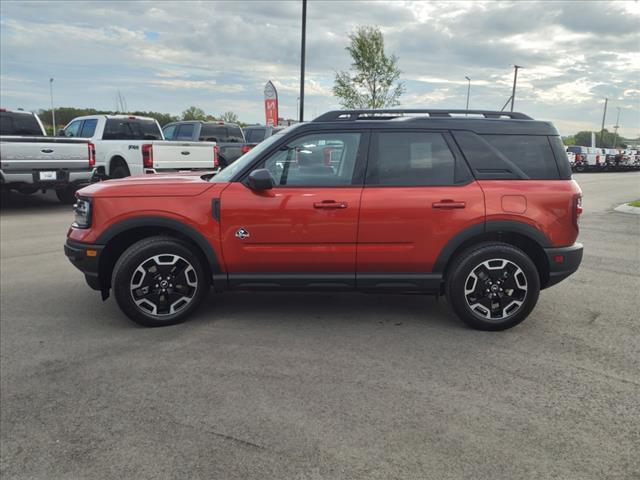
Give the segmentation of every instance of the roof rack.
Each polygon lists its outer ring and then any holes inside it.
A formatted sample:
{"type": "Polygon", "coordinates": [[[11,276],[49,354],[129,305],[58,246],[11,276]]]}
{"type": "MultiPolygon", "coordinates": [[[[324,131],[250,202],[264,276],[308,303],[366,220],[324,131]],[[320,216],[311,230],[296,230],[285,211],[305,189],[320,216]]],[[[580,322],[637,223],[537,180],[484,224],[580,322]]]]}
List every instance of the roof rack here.
{"type": "Polygon", "coordinates": [[[505,118],[523,120],[533,120],[532,118],[522,113],[516,112],[512,112],[481,110],[474,110],[426,109],[387,109],[383,110],[340,110],[328,112],[314,119],[313,122],[345,121],[368,120],[388,120],[408,115],[423,114],[427,114],[431,117],[452,117],[452,114],[461,115],[481,115],[485,118],[496,119],[505,118]]]}

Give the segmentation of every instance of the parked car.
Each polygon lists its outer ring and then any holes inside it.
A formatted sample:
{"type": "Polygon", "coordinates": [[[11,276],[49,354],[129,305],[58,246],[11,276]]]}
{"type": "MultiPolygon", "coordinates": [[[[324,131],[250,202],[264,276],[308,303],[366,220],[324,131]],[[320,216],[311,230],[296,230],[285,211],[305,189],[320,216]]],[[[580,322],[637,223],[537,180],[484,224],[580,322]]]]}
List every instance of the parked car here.
{"type": "Polygon", "coordinates": [[[600,170],[604,164],[604,157],[600,149],[595,147],[575,146],[569,146],[568,151],[575,154],[573,169],[578,172],[582,172],[590,170],[600,170]]]}
{"type": "Polygon", "coordinates": [[[73,203],[75,192],[79,187],[90,183],[96,174],[94,146],[87,140],[47,137],[41,122],[36,114],[29,112],[0,109],[0,180],[3,190],[13,190],[26,195],[39,191],[54,190],[59,200],[64,203],[73,203]]]}
{"type": "Polygon", "coordinates": [[[247,142],[253,144],[257,144],[263,141],[273,135],[287,127],[279,127],[259,125],[252,125],[243,128],[245,138],[247,142]]]}
{"type": "Polygon", "coordinates": [[[180,322],[195,310],[211,287],[218,292],[229,290],[286,290],[445,294],[453,311],[470,326],[485,330],[502,330],[524,321],[536,304],[540,290],[556,284],[576,271],[582,259],[583,246],[576,242],[582,208],[580,187],[571,178],[571,170],[558,131],[548,122],[537,121],[517,112],[418,110],[353,110],[331,112],[273,135],[215,176],[181,175],[97,183],[79,191],[74,220],[65,247],[66,256],[84,273],[88,284],[107,298],[112,289],[122,311],[141,325],[158,326],[180,322]]]}
{"type": "Polygon", "coordinates": [[[190,170],[211,170],[218,169],[219,165],[214,142],[165,141],[158,122],[152,118],[123,115],[94,115],[74,118],[59,134],[67,138],[84,138],[89,140],[95,145],[96,155],[96,165],[102,175],[111,178],[121,178],[133,175],[190,170]]]}
{"type": "Polygon", "coordinates": [[[215,121],[217,122],[195,121],[181,121],[168,124],[163,127],[163,131],[164,135],[167,140],[181,140],[207,142],[215,142],[217,146],[218,158],[220,164],[220,168],[224,168],[232,163],[245,153],[246,153],[254,146],[248,144],[245,140],[242,129],[237,124],[215,121]]]}

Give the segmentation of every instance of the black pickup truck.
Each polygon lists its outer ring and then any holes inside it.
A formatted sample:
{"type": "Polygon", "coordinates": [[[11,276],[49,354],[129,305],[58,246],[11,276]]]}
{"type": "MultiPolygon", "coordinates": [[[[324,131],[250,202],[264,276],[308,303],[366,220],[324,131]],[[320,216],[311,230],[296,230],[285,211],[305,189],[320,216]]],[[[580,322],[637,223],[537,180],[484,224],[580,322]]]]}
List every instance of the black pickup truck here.
{"type": "Polygon", "coordinates": [[[249,144],[245,139],[242,129],[236,124],[217,121],[202,121],[194,120],[192,121],[182,121],[170,123],[163,127],[163,133],[166,140],[181,141],[199,141],[216,142],[220,168],[224,168],[232,163],[245,153],[247,153],[256,144],[249,144]]]}

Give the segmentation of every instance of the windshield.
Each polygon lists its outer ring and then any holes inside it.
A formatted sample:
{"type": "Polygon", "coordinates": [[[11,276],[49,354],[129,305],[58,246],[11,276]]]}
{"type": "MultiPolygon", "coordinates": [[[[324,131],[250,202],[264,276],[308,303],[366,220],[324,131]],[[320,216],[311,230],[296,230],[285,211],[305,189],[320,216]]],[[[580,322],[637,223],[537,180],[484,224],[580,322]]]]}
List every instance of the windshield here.
{"type": "Polygon", "coordinates": [[[256,146],[247,153],[243,155],[236,161],[216,175],[211,180],[211,182],[218,183],[228,182],[240,171],[250,164],[265,151],[283,138],[284,134],[290,132],[298,126],[303,124],[298,124],[285,129],[270,137],[256,146]]]}

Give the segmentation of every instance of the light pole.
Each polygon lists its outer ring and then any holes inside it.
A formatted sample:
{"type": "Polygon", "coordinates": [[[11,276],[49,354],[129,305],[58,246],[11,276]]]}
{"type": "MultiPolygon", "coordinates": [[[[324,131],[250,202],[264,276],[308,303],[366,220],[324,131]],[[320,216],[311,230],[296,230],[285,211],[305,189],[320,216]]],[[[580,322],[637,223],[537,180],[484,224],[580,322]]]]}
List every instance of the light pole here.
{"type": "Polygon", "coordinates": [[[514,65],[514,74],[513,87],[511,99],[511,112],[515,111],[514,110],[514,106],[516,89],[517,78],[518,70],[523,67],[518,65],[514,65]]]}
{"type": "Polygon", "coordinates": [[[617,107],[617,114],[616,123],[614,127],[614,138],[613,147],[611,148],[615,149],[617,145],[617,134],[619,126],[619,120],[621,108],[619,107],[617,107]]]}
{"type": "Polygon", "coordinates": [[[300,93],[299,116],[299,121],[303,123],[304,115],[304,90],[305,68],[305,64],[306,26],[306,22],[307,0],[302,0],[302,24],[301,47],[301,60],[300,93]]]}
{"type": "Polygon", "coordinates": [[[50,98],[51,102],[52,122],[52,130],[53,128],[52,135],[56,137],[56,125],[55,114],[53,98],[53,83],[54,79],[51,77],[49,81],[50,83],[50,98]]]}
{"type": "Polygon", "coordinates": [[[603,143],[604,137],[604,128],[605,124],[607,107],[608,103],[608,98],[605,98],[604,109],[603,113],[602,124],[600,134],[600,146],[604,148],[604,141],[603,143]]]}
{"type": "Polygon", "coordinates": [[[466,102],[466,110],[469,110],[469,106],[470,90],[471,79],[467,76],[465,76],[465,78],[468,82],[468,86],[466,102]]]}

